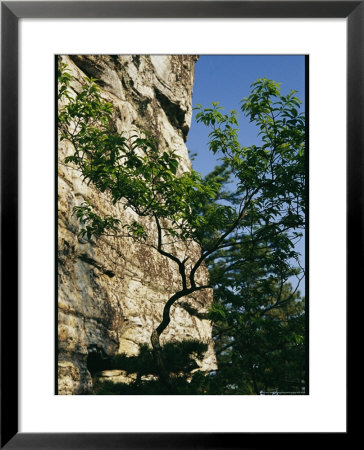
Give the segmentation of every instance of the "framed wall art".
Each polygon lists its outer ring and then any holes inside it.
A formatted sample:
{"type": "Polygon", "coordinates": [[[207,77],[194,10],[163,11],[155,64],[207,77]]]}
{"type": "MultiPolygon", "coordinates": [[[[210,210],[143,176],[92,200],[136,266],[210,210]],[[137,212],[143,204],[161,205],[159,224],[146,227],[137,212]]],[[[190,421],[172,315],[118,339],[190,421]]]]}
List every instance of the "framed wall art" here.
{"type": "Polygon", "coordinates": [[[298,438],[309,439],[311,433],[334,433],[347,438],[346,303],[356,288],[360,266],[356,261],[362,247],[362,94],[363,5],[361,1],[212,1],[12,2],[2,2],[1,136],[1,446],[7,448],[247,448],[279,437],[285,445],[298,438]]]}

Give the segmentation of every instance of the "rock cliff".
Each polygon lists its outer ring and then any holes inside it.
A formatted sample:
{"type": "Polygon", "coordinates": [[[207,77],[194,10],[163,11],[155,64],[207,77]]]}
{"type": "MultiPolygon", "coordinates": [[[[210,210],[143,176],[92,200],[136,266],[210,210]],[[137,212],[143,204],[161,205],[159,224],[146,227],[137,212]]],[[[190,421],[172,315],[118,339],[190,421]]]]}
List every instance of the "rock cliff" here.
{"type": "MultiPolygon", "coordinates": [[[[150,344],[150,335],[160,321],[164,304],[180,283],[177,265],[152,249],[123,238],[105,237],[89,241],[78,238],[79,223],[72,213],[73,207],[89,200],[101,214],[111,214],[118,217],[123,221],[131,219],[133,213],[118,206],[112,206],[102,194],[83,183],[78,172],[64,164],[64,159],[72,150],[70,143],[63,141],[58,144],[58,359],[58,394],[92,394],[92,379],[87,363],[90,354],[95,352],[104,356],[120,354],[137,355],[141,344],[150,344]]],[[[191,167],[185,143],[192,116],[191,100],[192,96],[194,65],[197,57],[185,55],[161,56],[102,55],[98,56],[63,56],[74,78],[71,88],[77,91],[84,82],[84,75],[96,78],[102,90],[102,97],[112,102],[116,110],[115,125],[119,131],[128,132],[133,129],[147,130],[157,137],[161,149],[175,149],[180,156],[184,170],[191,167]]],[[[210,345],[202,361],[198,361],[201,370],[206,371],[216,369],[216,361],[213,347],[211,323],[206,319],[207,309],[212,300],[212,291],[205,290],[177,301],[171,312],[171,323],[161,337],[161,342],[180,341],[187,339],[197,339],[210,345]]],[[[112,380],[123,380],[123,372],[106,371],[100,375],[112,380]]],[[[202,282],[207,280],[207,270],[202,266],[199,270],[199,277],[202,282]]],[[[197,247],[191,250],[198,257],[197,247]]],[[[176,248],[175,252],[182,252],[184,248],[176,248]]]]}

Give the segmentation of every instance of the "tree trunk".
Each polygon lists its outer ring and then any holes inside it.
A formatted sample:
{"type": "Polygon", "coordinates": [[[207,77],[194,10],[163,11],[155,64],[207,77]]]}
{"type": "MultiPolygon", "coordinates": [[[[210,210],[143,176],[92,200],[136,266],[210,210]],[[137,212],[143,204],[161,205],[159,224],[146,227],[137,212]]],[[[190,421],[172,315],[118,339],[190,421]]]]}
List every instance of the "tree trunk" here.
{"type": "Polygon", "coordinates": [[[157,366],[160,378],[162,382],[167,388],[170,393],[177,394],[176,389],[172,385],[169,374],[165,367],[162,356],[162,353],[159,339],[162,332],[166,329],[170,322],[170,310],[172,306],[177,300],[194,292],[198,290],[203,289],[208,286],[198,287],[194,286],[194,287],[183,289],[177,292],[169,298],[165,305],[163,310],[162,321],[157,328],[153,331],[151,336],[151,340],[153,351],[153,357],[157,366]]]}
{"type": "Polygon", "coordinates": [[[172,385],[169,374],[165,367],[162,356],[161,348],[159,339],[160,335],[157,330],[154,330],[151,336],[151,340],[153,351],[152,350],[153,357],[157,367],[159,374],[160,379],[165,386],[167,387],[168,391],[172,394],[176,393],[172,385]]]}

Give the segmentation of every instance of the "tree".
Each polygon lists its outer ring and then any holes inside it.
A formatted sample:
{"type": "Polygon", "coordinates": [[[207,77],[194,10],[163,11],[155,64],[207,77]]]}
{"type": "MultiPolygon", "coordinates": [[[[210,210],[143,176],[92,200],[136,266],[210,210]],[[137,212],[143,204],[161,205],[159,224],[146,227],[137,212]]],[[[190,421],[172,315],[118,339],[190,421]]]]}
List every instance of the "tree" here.
{"type": "Polygon", "coordinates": [[[219,372],[220,388],[225,393],[253,393],[258,394],[262,391],[267,392],[303,392],[305,376],[305,303],[298,290],[304,271],[296,268],[295,261],[299,265],[298,255],[289,253],[282,256],[282,248],[268,241],[263,245],[252,240],[249,246],[231,246],[219,252],[207,261],[214,290],[215,301],[210,314],[213,321],[219,372]],[[291,284],[296,278],[295,287],[291,284]]]}
{"type": "Polygon", "coordinates": [[[305,302],[298,293],[289,283],[282,285],[273,282],[268,288],[259,282],[254,286],[250,286],[248,296],[242,295],[238,286],[243,285],[242,276],[236,274],[236,280],[228,286],[237,286],[236,293],[232,295],[225,283],[221,283],[222,289],[216,294],[219,304],[215,304],[213,312],[216,349],[219,369],[216,379],[217,393],[241,394],[280,393],[305,393],[305,302]],[[230,295],[223,294],[225,289],[230,295]]]}
{"type": "MultiPolygon", "coordinates": [[[[262,174],[274,190],[263,195],[263,209],[251,221],[251,226],[237,232],[235,236],[228,238],[223,246],[207,259],[215,300],[210,315],[214,322],[216,350],[219,368],[219,389],[224,393],[258,393],[262,391],[303,392],[305,376],[304,301],[297,290],[305,273],[294,245],[301,239],[305,221],[305,166],[304,162],[305,130],[304,116],[296,111],[299,104],[292,91],[288,96],[279,96],[274,86],[267,88],[258,80],[254,85],[250,96],[244,100],[242,108],[251,120],[258,125],[262,143],[260,147],[253,146],[252,151],[264,160],[264,153],[269,154],[269,170],[262,174]],[[289,190],[285,192],[279,190],[279,186],[289,190]],[[295,288],[290,284],[296,278],[295,288]]],[[[211,138],[216,137],[212,131],[211,138]]]]}
{"type": "MultiPolygon", "coordinates": [[[[281,277],[286,276],[290,260],[298,257],[293,246],[301,234],[300,230],[304,225],[304,183],[305,171],[304,162],[305,128],[304,115],[298,111],[300,102],[293,92],[285,96],[280,94],[279,84],[267,79],[260,79],[253,84],[250,96],[243,101],[242,110],[259,128],[261,146],[244,147],[239,143],[237,114],[234,110],[225,115],[218,103],[213,103],[211,108],[198,107],[197,120],[211,127],[209,146],[212,152],[220,157],[221,165],[211,174],[204,178],[193,170],[183,172],[179,164],[179,157],[173,151],[159,148],[157,140],[143,130],[128,135],[118,133],[113,124],[113,106],[101,98],[95,79],[86,78],[81,92],[71,93],[70,86],[71,77],[65,66],[59,63],[59,98],[62,102],[58,117],[61,140],[66,139],[72,143],[75,152],[64,161],[80,171],[84,181],[107,195],[111,202],[132,210],[140,217],[151,218],[151,226],[147,229],[138,221],[122,224],[118,218],[110,216],[102,217],[94,212],[92,205],[84,204],[73,208],[83,227],[79,233],[87,238],[110,235],[143,243],[174,263],[180,277],[180,287],[165,303],[162,320],[151,336],[153,355],[160,379],[172,393],[174,389],[161,351],[160,336],[169,324],[171,306],[181,298],[201,290],[211,288],[224,273],[229,273],[229,265],[234,265],[248,278],[254,276],[254,271],[250,271],[251,257],[245,264],[241,257],[253,254],[255,262],[272,258],[271,265],[281,267],[281,277]],[[199,284],[198,270],[208,261],[214,261],[214,282],[206,285],[199,284]],[[194,261],[188,251],[188,246],[192,241],[199,247],[199,255],[194,261]],[[186,253],[182,258],[175,250],[175,242],[183,242],[186,246],[186,253]],[[227,192],[226,185],[234,181],[234,192],[227,192]],[[228,261],[234,254],[235,248],[239,259],[228,261]],[[225,259],[225,267],[221,268],[219,263],[225,259]]],[[[268,270],[265,275],[268,287],[270,277],[268,270]]]]}

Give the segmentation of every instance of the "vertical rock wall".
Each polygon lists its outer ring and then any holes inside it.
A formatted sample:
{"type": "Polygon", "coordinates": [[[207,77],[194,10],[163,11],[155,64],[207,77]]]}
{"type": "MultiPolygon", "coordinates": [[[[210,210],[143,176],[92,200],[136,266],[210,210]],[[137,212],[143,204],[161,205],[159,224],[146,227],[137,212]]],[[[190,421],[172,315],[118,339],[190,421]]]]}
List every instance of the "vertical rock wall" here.
{"type": "MultiPolygon", "coordinates": [[[[134,218],[133,212],[110,204],[105,196],[82,183],[79,172],[66,166],[63,159],[72,151],[70,142],[61,141],[58,148],[58,283],[58,394],[83,394],[92,393],[92,379],[87,367],[87,359],[90,352],[98,352],[103,355],[114,355],[120,353],[137,356],[141,344],[150,344],[151,331],[160,323],[164,303],[180,286],[180,282],[177,265],[152,249],[134,242],[130,239],[103,237],[90,242],[76,237],[80,225],[72,214],[72,207],[89,200],[101,214],[111,214],[118,217],[124,222],[134,218]]],[[[129,132],[133,129],[147,130],[157,137],[162,149],[173,149],[182,157],[181,162],[184,170],[191,168],[185,143],[192,116],[191,100],[192,96],[194,65],[197,57],[184,55],[162,56],[108,56],[63,56],[74,78],[71,87],[76,91],[80,90],[85,75],[97,78],[102,89],[102,97],[113,103],[116,110],[115,124],[118,131],[129,132]]],[[[171,311],[171,323],[161,337],[161,342],[178,341],[186,339],[197,339],[210,344],[203,360],[199,362],[201,370],[214,370],[216,363],[211,335],[211,323],[205,318],[208,307],[212,300],[212,291],[204,290],[177,302],[171,311]]],[[[208,274],[203,266],[198,275],[201,282],[206,282],[208,274]]],[[[199,256],[197,247],[192,250],[192,259],[199,256]]],[[[180,254],[186,249],[176,246],[175,251],[180,254]]]]}

